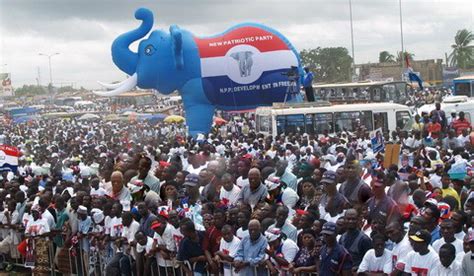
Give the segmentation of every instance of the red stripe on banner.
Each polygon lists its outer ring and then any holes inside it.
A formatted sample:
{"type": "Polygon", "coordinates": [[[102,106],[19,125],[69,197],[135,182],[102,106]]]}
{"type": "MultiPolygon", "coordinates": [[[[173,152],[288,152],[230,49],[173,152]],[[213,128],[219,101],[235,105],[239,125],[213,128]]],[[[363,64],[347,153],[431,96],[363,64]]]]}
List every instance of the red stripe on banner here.
{"type": "Polygon", "coordinates": [[[264,52],[280,50],[289,50],[288,45],[280,38],[276,35],[270,32],[257,27],[240,27],[224,34],[222,36],[210,38],[201,38],[195,37],[194,39],[198,47],[201,58],[225,56],[226,53],[233,47],[240,45],[249,45],[257,48],[260,52],[264,52]]]}
{"type": "Polygon", "coordinates": [[[6,155],[18,157],[20,156],[20,151],[15,147],[10,146],[6,145],[0,145],[0,150],[4,152],[5,152],[6,155]]]}

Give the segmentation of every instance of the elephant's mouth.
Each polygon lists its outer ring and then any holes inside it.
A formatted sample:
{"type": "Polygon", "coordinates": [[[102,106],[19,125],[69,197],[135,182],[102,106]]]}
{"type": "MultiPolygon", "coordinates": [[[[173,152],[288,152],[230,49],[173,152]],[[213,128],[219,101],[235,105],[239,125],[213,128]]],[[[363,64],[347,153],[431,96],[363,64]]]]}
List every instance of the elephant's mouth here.
{"type": "Polygon", "coordinates": [[[102,85],[104,87],[108,89],[112,89],[114,90],[106,91],[93,91],[94,94],[101,96],[111,97],[112,96],[116,96],[129,91],[135,88],[137,84],[137,73],[134,73],[131,77],[119,83],[115,84],[110,84],[99,82],[98,83],[102,85]]]}

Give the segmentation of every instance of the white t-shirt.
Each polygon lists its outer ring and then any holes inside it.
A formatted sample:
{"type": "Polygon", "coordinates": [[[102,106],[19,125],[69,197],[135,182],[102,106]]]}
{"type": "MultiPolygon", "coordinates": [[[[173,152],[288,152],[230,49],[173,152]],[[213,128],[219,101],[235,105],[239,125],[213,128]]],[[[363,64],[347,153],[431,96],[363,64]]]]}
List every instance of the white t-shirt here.
{"type": "Polygon", "coordinates": [[[46,209],[42,214],[42,218],[45,218],[47,222],[50,229],[53,229],[55,226],[55,220],[53,216],[49,211],[49,210],[46,209]]]}
{"type": "Polygon", "coordinates": [[[413,249],[408,238],[408,236],[405,236],[399,243],[395,244],[391,252],[392,258],[392,266],[397,269],[403,272],[406,261],[405,260],[408,254],[408,253],[413,251],[413,249]]]}
{"type": "Polygon", "coordinates": [[[110,237],[121,237],[122,235],[123,224],[122,223],[122,218],[120,217],[114,217],[110,219],[110,237]]]}
{"type": "Polygon", "coordinates": [[[137,253],[143,253],[141,252],[145,251],[145,253],[149,253],[151,251],[153,244],[153,238],[147,236],[147,243],[144,245],[140,245],[142,244],[137,243],[136,248],[137,253]]]}
{"type": "Polygon", "coordinates": [[[91,196],[98,196],[100,197],[106,195],[106,190],[104,188],[100,187],[96,190],[93,188],[91,188],[90,193],[91,196]]]}
{"type": "Polygon", "coordinates": [[[237,203],[240,193],[241,189],[236,185],[233,185],[233,187],[231,191],[227,191],[224,187],[221,187],[220,194],[220,199],[221,201],[224,197],[225,198],[229,200],[229,205],[234,205],[237,203]]]}
{"type": "MultiPolygon", "coordinates": [[[[282,254],[284,259],[289,263],[293,262],[294,259],[296,255],[299,250],[299,248],[296,243],[293,240],[289,239],[284,240],[286,241],[282,241],[281,250],[281,252],[277,252],[277,254],[280,253],[282,254]]],[[[276,261],[272,258],[271,257],[271,262],[278,266],[276,261]]]]}
{"type": "Polygon", "coordinates": [[[411,251],[406,258],[406,262],[404,272],[409,273],[414,276],[423,275],[433,275],[434,268],[439,264],[439,258],[436,252],[429,248],[429,252],[425,255],[421,255],[415,251],[411,251]]]}
{"type": "Polygon", "coordinates": [[[247,228],[247,230],[242,230],[242,227],[241,227],[236,231],[236,235],[241,241],[244,237],[249,236],[249,232],[247,228]]]}
{"type": "MultiPolygon", "coordinates": [[[[463,241],[459,240],[460,239],[455,239],[455,241],[451,243],[455,248],[456,250],[456,254],[463,252],[463,241]]],[[[442,245],[443,245],[446,243],[447,243],[444,238],[442,238],[435,241],[432,246],[435,251],[435,252],[439,252],[442,245]]]]}
{"type": "MultiPolygon", "coordinates": [[[[233,238],[231,242],[226,242],[224,238],[221,239],[219,250],[220,251],[229,256],[233,258],[237,252],[238,249],[240,244],[240,239],[235,236],[233,236],[233,238]]],[[[240,275],[234,271],[231,272],[230,267],[228,264],[224,264],[224,276],[236,275],[240,275]]]]}
{"type": "Polygon", "coordinates": [[[180,230],[174,227],[173,228],[172,235],[174,243],[175,243],[175,246],[178,250],[180,243],[184,237],[180,231],[180,230]]]}
{"type": "Polygon", "coordinates": [[[359,273],[365,272],[374,273],[383,273],[390,274],[392,271],[392,262],[391,258],[393,253],[385,248],[383,255],[379,257],[376,257],[374,249],[369,249],[364,256],[360,265],[357,271],[359,273]]]}
{"type": "Polygon", "coordinates": [[[139,229],[140,225],[137,221],[133,220],[129,227],[123,225],[122,233],[122,237],[126,238],[129,243],[133,241],[135,238],[134,236],[139,229]]]}
{"type": "Polygon", "coordinates": [[[244,179],[243,178],[241,175],[240,177],[238,177],[236,181],[236,185],[241,188],[242,188],[247,185],[249,185],[249,180],[248,178],[244,179]]]}
{"type": "Polygon", "coordinates": [[[37,220],[36,221],[32,219],[28,221],[28,222],[25,229],[25,233],[30,235],[32,236],[36,236],[44,234],[49,232],[50,230],[49,226],[46,219],[42,218],[37,220]]]}
{"type": "Polygon", "coordinates": [[[462,275],[462,267],[460,262],[456,260],[454,260],[448,268],[444,267],[439,261],[438,265],[433,269],[432,275],[439,276],[437,275],[444,276],[457,276],[462,275]]]}
{"type": "MultiPolygon", "coordinates": [[[[173,238],[173,232],[174,226],[170,225],[172,224],[167,223],[166,227],[162,235],[159,235],[159,234],[155,232],[153,238],[157,245],[165,245],[168,250],[170,251],[177,252],[176,245],[173,238]]],[[[159,251],[156,255],[158,264],[159,266],[166,267],[172,266],[172,262],[170,260],[166,260],[160,255],[159,251]]]]}

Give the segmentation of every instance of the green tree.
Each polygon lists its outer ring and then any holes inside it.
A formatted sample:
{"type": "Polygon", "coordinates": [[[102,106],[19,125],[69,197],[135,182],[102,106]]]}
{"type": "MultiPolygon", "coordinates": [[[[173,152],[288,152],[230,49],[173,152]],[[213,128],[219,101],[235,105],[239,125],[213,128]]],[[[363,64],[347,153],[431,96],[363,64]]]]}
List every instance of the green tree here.
{"type": "Polygon", "coordinates": [[[394,63],[395,61],[395,56],[391,54],[387,51],[383,51],[379,53],[379,62],[382,63],[394,63]]]}
{"type": "Polygon", "coordinates": [[[351,70],[352,58],[350,57],[347,49],[343,47],[334,47],[324,48],[318,47],[315,49],[304,49],[300,54],[303,65],[311,68],[315,74],[315,79],[319,82],[347,82],[351,81],[351,70]]]}
{"type": "Polygon", "coordinates": [[[32,96],[46,94],[48,90],[44,87],[35,85],[22,85],[24,86],[16,89],[15,90],[15,96],[19,97],[24,96],[32,96]]]}
{"type": "Polygon", "coordinates": [[[455,36],[455,43],[451,45],[452,51],[448,58],[450,61],[450,66],[457,66],[460,68],[469,68],[474,67],[474,45],[471,45],[474,39],[474,34],[466,29],[462,29],[457,32],[455,36]]]}

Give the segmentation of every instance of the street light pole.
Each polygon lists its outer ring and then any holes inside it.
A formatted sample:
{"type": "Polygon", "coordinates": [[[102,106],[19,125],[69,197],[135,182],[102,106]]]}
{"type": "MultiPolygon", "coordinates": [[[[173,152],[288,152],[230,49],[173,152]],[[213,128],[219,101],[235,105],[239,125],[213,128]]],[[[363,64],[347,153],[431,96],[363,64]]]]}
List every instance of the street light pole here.
{"type": "Polygon", "coordinates": [[[403,32],[403,28],[402,9],[402,5],[401,0],[399,0],[399,10],[400,26],[401,44],[401,53],[400,57],[401,61],[402,77],[402,81],[403,80],[404,68],[404,57],[405,57],[403,32]]]}
{"type": "Polygon", "coordinates": [[[352,59],[352,63],[351,78],[351,82],[353,77],[353,76],[355,73],[355,59],[354,42],[353,25],[352,8],[352,2],[353,1],[349,0],[350,15],[350,19],[351,37],[351,41],[352,59]]]}
{"type": "Polygon", "coordinates": [[[50,83],[51,87],[53,84],[52,73],[51,58],[56,55],[58,55],[61,53],[56,53],[48,55],[48,54],[39,53],[40,56],[44,56],[48,57],[49,67],[50,83]]]}

